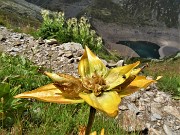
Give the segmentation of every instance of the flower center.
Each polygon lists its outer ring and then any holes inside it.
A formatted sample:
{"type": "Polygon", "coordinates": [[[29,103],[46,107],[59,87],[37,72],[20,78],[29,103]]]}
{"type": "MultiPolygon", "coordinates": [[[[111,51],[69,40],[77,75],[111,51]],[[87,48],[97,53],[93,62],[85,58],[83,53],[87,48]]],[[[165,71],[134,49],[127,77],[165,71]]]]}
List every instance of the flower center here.
{"type": "Polygon", "coordinates": [[[102,93],[107,87],[106,83],[103,77],[98,75],[97,73],[93,73],[95,74],[91,77],[87,77],[82,79],[83,86],[89,91],[86,92],[92,92],[96,95],[94,96],[100,96],[102,93]]]}

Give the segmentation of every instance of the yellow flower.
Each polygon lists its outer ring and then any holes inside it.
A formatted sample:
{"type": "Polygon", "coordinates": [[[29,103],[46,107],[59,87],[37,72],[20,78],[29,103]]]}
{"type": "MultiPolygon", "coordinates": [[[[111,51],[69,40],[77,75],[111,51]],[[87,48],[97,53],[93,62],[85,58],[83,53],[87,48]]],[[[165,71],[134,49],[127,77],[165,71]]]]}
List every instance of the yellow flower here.
{"type": "Polygon", "coordinates": [[[58,73],[58,74],[46,72],[44,73],[48,76],[55,82],[28,92],[25,92],[14,97],[17,98],[33,98],[47,102],[51,102],[65,104],[81,103],[85,101],[87,103],[94,108],[103,112],[112,117],[115,117],[118,113],[118,106],[121,101],[121,97],[127,96],[137,91],[141,88],[145,88],[151,83],[155,80],[149,80],[144,76],[140,76],[136,75],[141,71],[141,68],[133,69],[141,63],[139,62],[111,69],[107,69],[103,63],[96,55],[92,53],[88,47],[85,47],[85,51],[80,61],[78,67],[78,71],[81,78],[76,78],[72,76],[58,73]]]}
{"type": "MultiPolygon", "coordinates": [[[[85,135],[86,127],[80,127],[78,135],[85,135]]],[[[97,135],[97,131],[94,131],[89,134],[90,135],[97,135]]],[[[104,132],[104,128],[102,128],[100,134],[100,135],[104,135],[105,131],[104,132]]]]}
{"type": "MultiPolygon", "coordinates": [[[[97,132],[95,130],[94,132],[90,133],[90,135],[97,135],[97,132]]],[[[104,127],[101,131],[100,135],[104,135],[104,127]]]]}

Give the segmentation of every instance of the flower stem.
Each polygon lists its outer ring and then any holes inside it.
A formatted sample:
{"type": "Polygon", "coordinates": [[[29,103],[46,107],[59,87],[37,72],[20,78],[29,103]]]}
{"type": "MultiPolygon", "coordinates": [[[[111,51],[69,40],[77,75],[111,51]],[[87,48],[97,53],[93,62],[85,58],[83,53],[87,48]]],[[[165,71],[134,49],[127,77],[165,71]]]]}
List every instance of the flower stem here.
{"type": "Polygon", "coordinates": [[[89,135],[91,131],[92,126],[94,121],[96,110],[96,109],[91,106],[90,108],[90,112],[87,126],[85,133],[85,135],[89,135]]]}

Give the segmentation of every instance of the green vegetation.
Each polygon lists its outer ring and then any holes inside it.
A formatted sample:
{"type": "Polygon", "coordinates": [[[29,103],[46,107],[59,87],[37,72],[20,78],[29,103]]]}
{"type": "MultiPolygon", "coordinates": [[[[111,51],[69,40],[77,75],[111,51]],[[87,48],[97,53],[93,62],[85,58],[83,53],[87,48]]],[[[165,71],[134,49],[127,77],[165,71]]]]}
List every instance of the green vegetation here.
{"type": "Polygon", "coordinates": [[[26,102],[20,102],[19,99],[14,99],[13,97],[16,93],[17,95],[17,91],[20,87],[21,86],[17,86],[13,88],[10,88],[10,85],[7,83],[1,82],[0,85],[1,92],[0,95],[1,102],[0,103],[0,120],[2,121],[2,125],[3,127],[7,127],[11,126],[14,122],[18,120],[23,111],[25,110],[26,102]]]}
{"type": "Polygon", "coordinates": [[[42,12],[43,22],[38,32],[38,36],[42,37],[44,39],[53,38],[57,39],[60,43],[69,42],[75,42],[80,43],[84,46],[86,45],[92,50],[95,52],[97,52],[101,49],[103,45],[102,42],[102,38],[98,36],[94,30],[91,30],[91,26],[87,19],[84,17],[82,17],[78,20],[77,18],[73,18],[66,20],[63,12],[54,12],[50,14],[49,11],[45,10],[42,12]]]}
{"type": "Polygon", "coordinates": [[[132,0],[122,0],[116,1],[116,3],[111,0],[96,0],[93,5],[86,9],[82,11],[82,13],[78,15],[82,15],[85,13],[93,19],[98,19],[108,23],[116,23],[122,25],[122,24],[126,25],[137,26],[162,26],[162,23],[166,25],[168,27],[173,27],[178,28],[179,23],[178,23],[179,3],[177,0],[169,0],[165,1],[159,0],[150,0],[152,1],[146,0],[140,0],[136,1],[132,0]]]}
{"type": "Polygon", "coordinates": [[[2,25],[10,29],[12,29],[17,32],[21,32],[33,35],[34,37],[37,27],[41,26],[40,25],[40,23],[37,19],[25,16],[21,16],[15,13],[11,13],[7,11],[0,9],[0,25],[2,25]]]}
{"type": "Polygon", "coordinates": [[[40,20],[32,16],[28,15],[28,12],[20,12],[22,11],[17,9],[21,9],[21,5],[19,5],[19,8],[15,1],[9,0],[0,0],[0,6],[1,4],[0,13],[0,25],[4,26],[10,29],[12,29],[16,32],[20,32],[30,34],[34,36],[35,36],[36,31],[38,27],[39,27],[41,23],[40,20]]]}
{"type": "Polygon", "coordinates": [[[164,77],[160,79],[157,84],[159,90],[161,90],[167,92],[175,97],[175,98],[180,99],[180,69],[179,65],[180,61],[180,58],[175,58],[177,59],[169,59],[165,60],[162,62],[153,62],[149,63],[149,69],[148,67],[145,71],[145,73],[150,74],[155,77],[160,75],[164,77]]]}

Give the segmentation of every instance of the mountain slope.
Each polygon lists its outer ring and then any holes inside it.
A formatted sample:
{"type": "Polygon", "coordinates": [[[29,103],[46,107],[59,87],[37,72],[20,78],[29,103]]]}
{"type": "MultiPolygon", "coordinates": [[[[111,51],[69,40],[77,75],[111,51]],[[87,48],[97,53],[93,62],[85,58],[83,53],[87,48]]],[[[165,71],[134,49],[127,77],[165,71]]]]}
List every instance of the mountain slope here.
{"type": "Polygon", "coordinates": [[[0,0],[0,24],[5,25],[12,25],[12,24],[16,26],[28,25],[37,26],[42,19],[40,12],[41,12],[41,8],[37,6],[27,2],[24,0],[0,0]]]}

